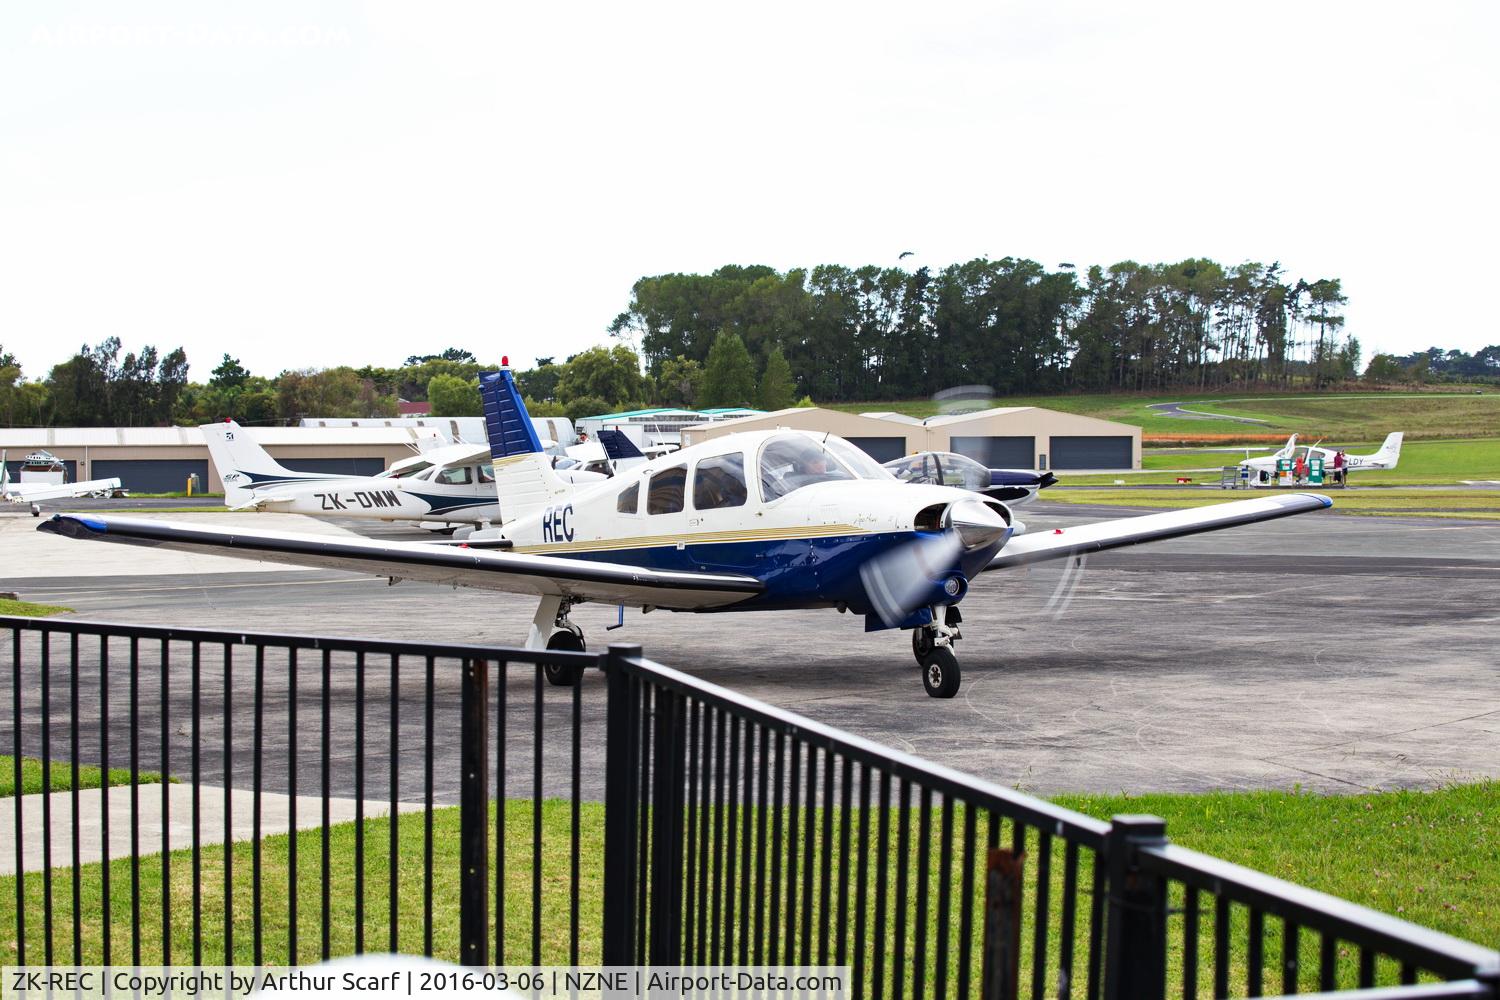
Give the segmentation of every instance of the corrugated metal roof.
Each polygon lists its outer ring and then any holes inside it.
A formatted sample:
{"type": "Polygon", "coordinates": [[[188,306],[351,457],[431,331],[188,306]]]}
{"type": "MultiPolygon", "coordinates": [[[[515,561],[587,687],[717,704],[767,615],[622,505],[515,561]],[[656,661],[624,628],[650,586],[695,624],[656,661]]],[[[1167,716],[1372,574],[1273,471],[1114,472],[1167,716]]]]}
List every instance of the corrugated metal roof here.
{"type": "Polygon", "coordinates": [[[981,420],[997,416],[1038,409],[1037,407],[1023,406],[1021,407],[999,407],[959,414],[941,415],[928,418],[923,422],[928,426],[937,426],[968,421],[981,420]]]}
{"type": "Polygon", "coordinates": [[[869,418],[881,419],[904,424],[919,426],[923,425],[923,420],[906,414],[893,411],[877,411],[875,412],[864,412],[858,415],[869,418]]]}

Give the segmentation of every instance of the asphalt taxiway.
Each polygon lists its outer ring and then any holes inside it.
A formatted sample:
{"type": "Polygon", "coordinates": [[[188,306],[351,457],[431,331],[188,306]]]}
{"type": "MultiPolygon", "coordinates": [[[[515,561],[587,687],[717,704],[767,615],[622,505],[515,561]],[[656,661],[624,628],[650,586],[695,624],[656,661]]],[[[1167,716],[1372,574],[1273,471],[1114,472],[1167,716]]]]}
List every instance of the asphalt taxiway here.
{"type": "MultiPolygon", "coordinates": [[[[764,614],[680,615],[627,611],[624,628],[608,633],[617,609],[584,605],[573,612],[594,649],[613,640],[640,643],[652,658],[767,702],[994,781],[1042,793],[1069,791],[1128,792],[1301,787],[1325,791],[1421,787],[1500,774],[1500,525],[1439,520],[1350,518],[1320,513],[1092,556],[1081,573],[1055,564],[984,576],[963,601],[963,688],[951,702],[925,697],[905,633],[864,633],[861,619],[828,611],[764,614]]],[[[522,597],[381,580],[74,541],[37,533],[31,517],[0,518],[0,545],[7,554],[0,586],[30,600],[67,605],[81,618],[149,624],[499,644],[522,642],[535,605],[522,597]]],[[[256,514],[176,515],[283,530],[356,531],[387,538],[427,536],[407,529],[256,514]]],[[[1039,504],[1020,512],[1033,531],[1122,515],[1118,509],[1039,504]]],[[[584,680],[585,713],[603,714],[603,679],[594,674],[584,680]]],[[[456,771],[457,746],[440,746],[439,774],[456,771]]]]}

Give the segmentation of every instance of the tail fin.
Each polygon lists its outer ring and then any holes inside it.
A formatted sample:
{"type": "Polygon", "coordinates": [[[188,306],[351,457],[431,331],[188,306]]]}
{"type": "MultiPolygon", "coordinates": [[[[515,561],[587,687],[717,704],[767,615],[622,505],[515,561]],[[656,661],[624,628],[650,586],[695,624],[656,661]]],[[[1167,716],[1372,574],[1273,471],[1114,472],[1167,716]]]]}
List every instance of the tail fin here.
{"type": "Polygon", "coordinates": [[[1380,464],[1387,469],[1396,469],[1405,432],[1393,432],[1386,437],[1379,450],[1371,457],[1372,461],[1380,464]]]}
{"type": "Polygon", "coordinates": [[[623,459],[644,458],[645,456],[628,436],[618,429],[601,429],[596,436],[599,442],[604,449],[607,457],[612,461],[618,461],[623,459]]]}
{"type": "Polygon", "coordinates": [[[251,501],[253,488],[282,484],[286,482],[318,477],[312,477],[289,470],[280,465],[234,421],[200,425],[216,471],[224,485],[226,506],[233,507],[251,501]]]}
{"type": "Polygon", "coordinates": [[[8,465],[6,461],[6,451],[0,451],[0,498],[8,494],[10,485],[8,465]]]}
{"type": "Polygon", "coordinates": [[[502,359],[502,367],[498,372],[480,372],[480,386],[498,496],[502,510],[502,523],[508,523],[539,511],[556,498],[570,493],[574,487],[555,473],[549,456],[544,453],[534,425],[529,416],[506,359],[502,359]]]}

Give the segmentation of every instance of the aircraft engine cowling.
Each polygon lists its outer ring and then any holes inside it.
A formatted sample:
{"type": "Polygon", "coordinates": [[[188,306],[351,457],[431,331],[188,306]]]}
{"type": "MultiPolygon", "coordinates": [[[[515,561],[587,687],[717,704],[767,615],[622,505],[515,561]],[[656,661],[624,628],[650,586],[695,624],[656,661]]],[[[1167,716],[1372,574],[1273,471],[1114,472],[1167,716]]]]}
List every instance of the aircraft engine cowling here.
{"type": "Polygon", "coordinates": [[[914,518],[915,538],[883,553],[861,567],[860,574],[869,602],[883,627],[908,627],[925,622],[926,609],[935,604],[956,604],[967,592],[969,579],[983,569],[1013,532],[1010,510],[997,501],[975,497],[922,508],[914,518]]]}

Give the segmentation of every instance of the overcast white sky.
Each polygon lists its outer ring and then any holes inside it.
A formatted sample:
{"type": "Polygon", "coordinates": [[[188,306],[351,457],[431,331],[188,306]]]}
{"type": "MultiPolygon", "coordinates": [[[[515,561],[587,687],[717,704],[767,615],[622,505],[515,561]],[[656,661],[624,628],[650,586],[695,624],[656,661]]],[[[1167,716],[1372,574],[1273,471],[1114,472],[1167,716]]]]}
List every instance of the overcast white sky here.
{"type": "Polygon", "coordinates": [[[0,339],[32,376],[112,333],[129,348],[185,346],[200,381],[227,349],[258,374],[341,363],[389,365],[452,345],[522,364],[596,344],[642,274],[708,271],[725,263],[891,265],[905,249],[934,269],[979,255],[1034,257],[1048,266],[1207,256],[1223,262],[1281,259],[1292,276],[1343,278],[1349,328],[1370,353],[1500,342],[1484,276],[1497,273],[1497,5],[1493,3],[1150,2],[650,3],[575,4],[274,2],[8,3],[0,7],[0,339]]]}

